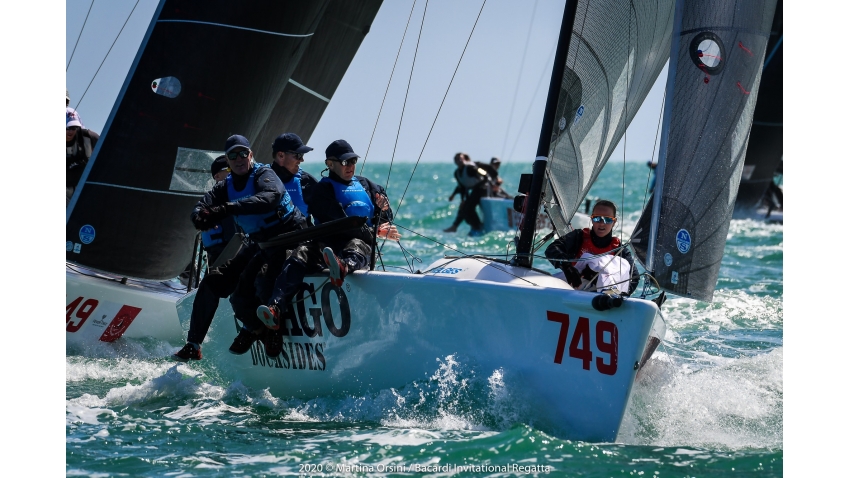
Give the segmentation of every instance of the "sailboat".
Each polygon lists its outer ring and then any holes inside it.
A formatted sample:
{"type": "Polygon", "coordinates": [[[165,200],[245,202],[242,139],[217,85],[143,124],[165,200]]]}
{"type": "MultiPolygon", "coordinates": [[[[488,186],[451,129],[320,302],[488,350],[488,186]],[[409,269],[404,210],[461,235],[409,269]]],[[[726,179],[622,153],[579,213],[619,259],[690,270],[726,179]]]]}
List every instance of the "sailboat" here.
{"type": "Polygon", "coordinates": [[[151,337],[179,344],[184,338],[176,308],[192,289],[174,280],[190,263],[198,264],[197,234],[187,216],[192,207],[212,185],[208,166],[220,154],[224,139],[235,132],[250,137],[261,160],[274,138],[283,131],[298,131],[304,139],[310,136],[376,16],[382,0],[351,2],[340,0],[273,2],[256,1],[230,2],[222,0],[197,3],[180,0],[160,1],[82,178],[66,210],[66,345],[85,346],[126,337],[151,337]]]}
{"type": "MultiPolygon", "coordinates": [[[[512,261],[480,256],[444,257],[419,270],[406,273],[373,270],[350,273],[341,287],[330,283],[326,274],[307,275],[296,298],[295,315],[283,319],[284,352],[269,359],[259,343],[247,354],[233,357],[226,351],[236,332],[239,322],[217,321],[203,345],[205,360],[213,360],[222,375],[281,397],[354,396],[405,386],[433,372],[438,360],[453,357],[466,361],[494,380],[503,380],[536,414],[535,426],[560,437],[594,441],[615,441],[637,374],[665,333],[666,327],[655,302],[637,298],[621,300],[605,294],[573,290],[566,282],[534,267],[535,220],[524,220],[512,261]]],[[[529,184],[527,211],[536,211],[542,206],[559,233],[568,233],[570,221],[657,78],[668,58],[674,17],[672,1],[635,2],[585,0],[566,3],[532,176],[520,183],[529,184]]]]}

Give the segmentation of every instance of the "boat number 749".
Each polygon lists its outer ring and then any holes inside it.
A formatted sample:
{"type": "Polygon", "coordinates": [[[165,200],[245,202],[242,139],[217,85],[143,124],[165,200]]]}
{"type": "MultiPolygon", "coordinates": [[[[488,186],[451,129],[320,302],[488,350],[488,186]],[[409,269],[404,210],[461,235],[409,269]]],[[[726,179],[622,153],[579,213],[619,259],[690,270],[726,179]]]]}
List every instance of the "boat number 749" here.
{"type": "MultiPolygon", "coordinates": [[[[618,350],[618,331],[615,324],[607,321],[597,321],[595,329],[595,341],[597,349],[603,354],[607,353],[608,357],[597,356],[595,361],[595,365],[598,372],[608,375],[613,375],[617,372],[618,350]]],[[[569,357],[580,359],[584,370],[590,370],[591,362],[593,362],[593,354],[591,348],[590,320],[585,317],[579,317],[569,345],[569,357]]],[[[561,323],[560,331],[553,362],[561,365],[569,332],[570,319],[568,314],[547,311],[547,320],[561,323]]]]}

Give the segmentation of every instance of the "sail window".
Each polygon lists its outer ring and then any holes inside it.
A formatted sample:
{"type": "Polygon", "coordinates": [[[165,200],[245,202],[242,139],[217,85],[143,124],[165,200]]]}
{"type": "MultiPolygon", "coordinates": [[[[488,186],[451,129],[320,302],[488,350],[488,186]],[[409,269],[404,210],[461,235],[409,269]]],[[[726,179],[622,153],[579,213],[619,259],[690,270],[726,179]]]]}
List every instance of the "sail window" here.
{"type": "Polygon", "coordinates": [[[695,65],[708,74],[713,75],[717,75],[723,68],[725,64],[725,49],[720,37],[712,32],[701,32],[694,37],[690,44],[689,50],[691,58],[695,65]]]}
{"type": "Polygon", "coordinates": [[[151,83],[151,88],[154,93],[169,98],[175,98],[181,93],[181,82],[175,77],[164,77],[155,79],[151,83]]]}
{"type": "Polygon", "coordinates": [[[215,182],[210,173],[210,166],[215,159],[224,152],[216,151],[200,150],[178,147],[177,156],[169,189],[173,191],[181,192],[198,193],[202,195],[211,189],[215,182]]]}

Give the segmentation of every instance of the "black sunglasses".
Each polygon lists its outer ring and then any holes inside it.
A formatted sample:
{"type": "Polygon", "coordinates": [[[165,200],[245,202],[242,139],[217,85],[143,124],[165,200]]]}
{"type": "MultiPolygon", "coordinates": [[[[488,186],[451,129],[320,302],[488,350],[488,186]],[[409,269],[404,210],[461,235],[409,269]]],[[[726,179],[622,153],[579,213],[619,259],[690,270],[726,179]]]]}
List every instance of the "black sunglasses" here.
{"type": "Polygon", "coordinates": [[[357,162],[358,158],[356,157],[344,160],[340,160],[334,157],[329,157],[328,160],[339,162],[342,166],[346,166],[350,164],[354,166],[357,162]]]}
{"type": "Polygon", "coordinates": [[[236,157],[246,158],[249,156],[250,152],[249,150],[240,150],[242,151],[234,152],[228,152],[226,155],[229,160],[235,160],[238,158],[236,157]]]}
{"type": "Polygon", "coordinates": [[[288,154],[293,155],[299,160],[303,160],[304,153],[300,153],[293,151],[287,151],[284,153],[288,154]]]}

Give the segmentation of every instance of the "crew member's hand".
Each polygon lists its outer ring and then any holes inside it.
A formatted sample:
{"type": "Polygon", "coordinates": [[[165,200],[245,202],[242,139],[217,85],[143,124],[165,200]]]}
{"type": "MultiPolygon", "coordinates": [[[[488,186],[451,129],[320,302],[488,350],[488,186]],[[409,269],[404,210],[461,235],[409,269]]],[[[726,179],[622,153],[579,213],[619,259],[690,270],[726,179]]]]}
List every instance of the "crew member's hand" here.
{"type": "Polygon", "coordinates": [[[565,277],[570,285],[575,288],[581,287],[582,283],[581,278],[581,273],[573,266],[567,263],[566,263],[560,268],[565,272],[565,277]]]}
{"type": "Polygon", "coordinates": [[[375,193],[375,202],[378,207],[383,211],[385,211],[389,209],[389,203],[387,197],[384,195],[379,193],[375,193]]]}
{"type": "Polygon", "coordinates": [[[378,228],[378,237],[385,238],[390,240],[399,241],[401,237],[395,225],[391,225],[390,223],[382,223],[378,228]]]}
{"type": "Polygon", "coordinates": [[[226,205],[221,205],[217,206],[213,206],[206,209],[207,212],[204,218],[213,223],[218,223],[220,222],[229,215],[227,211],[226,205]]]}
{"type": "Polygon", "coordinates": [[[205,231],[211,229],[215,227],[215,223],[208,220],[205,216],[206,214],[205,209],[201,209],[198,214],[192,216],[192,220],[193,224],[197,230],[201,231],[205,231]]]}

